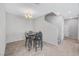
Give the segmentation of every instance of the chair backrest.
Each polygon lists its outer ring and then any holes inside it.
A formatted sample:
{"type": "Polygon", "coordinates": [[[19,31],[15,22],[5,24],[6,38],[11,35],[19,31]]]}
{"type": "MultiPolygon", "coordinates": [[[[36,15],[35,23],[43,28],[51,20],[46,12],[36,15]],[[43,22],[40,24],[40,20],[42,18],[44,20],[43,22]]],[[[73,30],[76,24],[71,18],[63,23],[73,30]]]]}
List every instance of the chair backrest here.
{"type": "Polygon", "coordinates": [[[39,32],[39,35],[42,36],[42,32],[39,32]]]}
{"type": "Polygon", "coordinates": [[[26,31],[25,33],[25,37],[28,37],[28,33],[26,31]]]}
{"type": "Polygon", "coordinates": [[[39,33],[36,33],[35,37],[37,41],[38,39],[42,40],[42,32],[37,32],[39,33]]]}

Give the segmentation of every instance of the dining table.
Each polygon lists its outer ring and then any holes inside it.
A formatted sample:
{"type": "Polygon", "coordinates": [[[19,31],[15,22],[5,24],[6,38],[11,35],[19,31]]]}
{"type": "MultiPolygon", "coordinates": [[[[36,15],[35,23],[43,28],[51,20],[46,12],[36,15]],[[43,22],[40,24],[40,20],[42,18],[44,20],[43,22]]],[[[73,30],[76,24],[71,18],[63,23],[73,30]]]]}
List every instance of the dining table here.
{"type": "Polygon", "coordinates": [[[40,37],[38,36],[39,32],[29,32],[25,34],[25,37],[26,37],[25,46],[27,46],[29,51],[30,51],[32,48],[35,48],[37,50],[37,45],[39,45],[43,43],[40,43],[41,42],[43,41],[40,39],[40,37]],[[39,42],[40,44],[37,43],[39,42]],[[28,35],[26,36],[26,35],[28,35]],[[26,44],[28,44],[26,45],[26,44]]]}

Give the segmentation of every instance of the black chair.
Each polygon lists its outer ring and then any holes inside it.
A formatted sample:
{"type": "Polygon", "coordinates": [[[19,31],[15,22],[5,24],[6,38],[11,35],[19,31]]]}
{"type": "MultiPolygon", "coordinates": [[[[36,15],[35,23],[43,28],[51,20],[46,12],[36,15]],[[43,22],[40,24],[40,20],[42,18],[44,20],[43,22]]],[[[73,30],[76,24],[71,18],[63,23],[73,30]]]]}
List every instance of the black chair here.
{"type": "Polygon", "coordinates": [[[30,50],[32,45],[31,36],[28,35],[28,33],[25,33],[25,37],[26,39],[25,44],[25,48],[27,45],[29,52],[30,50]]]}
{"type": "Polygon", "coordinates": [[[27,42],[29,38],[28,35],[29,34],[25,32],[25,41],[26,39],[25,44],[25,48],[27,46],[27,42]]]}
{"type": "Polygon", "coordinates": [[[39,32],[40,42],[40,46],[42,51],[43,43],[42,36],[43,38],[42,32],[39,32]]]}
{"type": "Polygon", "coordinates": [[[43,43],[42,36],[42,32],[38,32],[40,33],[36,33],[35,37],[34,42],[35,51],[37,51],[37,47],[38,49],[40,46],[42,51],[43,43]]]}
{"type": "Polygon", "coordinates": [[[30,51],[32,47],[32,36],[28,36],[29,40],[28,38],[28,50],[30,51]]]}

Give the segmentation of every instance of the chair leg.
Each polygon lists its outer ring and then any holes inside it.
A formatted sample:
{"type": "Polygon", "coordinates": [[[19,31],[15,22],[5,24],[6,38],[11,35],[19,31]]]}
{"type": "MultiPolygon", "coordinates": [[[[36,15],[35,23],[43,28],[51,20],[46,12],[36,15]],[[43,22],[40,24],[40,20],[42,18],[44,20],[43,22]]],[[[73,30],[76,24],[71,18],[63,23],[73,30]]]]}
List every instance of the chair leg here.
{"type": "Polygon", "coordinates": [[[25,48],[27,44],[27,38],[25,42],[25,48]]]}
{"type": "Polygon", "coordinates": [[[32,46],[32,42],[29,38],[28,45],[28,50],[29,52],[32,46]]]}
{"type": "Polygon", "coordinates": [[[33,48],[35,48],[35,40],[33,40],[33,48]]]}
{"type": "Polygon", "coordinates": [[[41,39],[41,51],[43,47],[43,41],[41,39]]]}
{"type": "Polygon", "coordinates": [[[31,46],[28,42],[28,51],[32,50],[31,49],[31,46]]]}
{"type": "Polygon", "coordinates": [[[37,41],[35,41],[35,50],[37,53],[37,41]]]}
{"type": "Polygon", "coordinates": [[[38,44],[38,48],[42,45],[40,44],[41,42],[39,39],[38,44]]]}

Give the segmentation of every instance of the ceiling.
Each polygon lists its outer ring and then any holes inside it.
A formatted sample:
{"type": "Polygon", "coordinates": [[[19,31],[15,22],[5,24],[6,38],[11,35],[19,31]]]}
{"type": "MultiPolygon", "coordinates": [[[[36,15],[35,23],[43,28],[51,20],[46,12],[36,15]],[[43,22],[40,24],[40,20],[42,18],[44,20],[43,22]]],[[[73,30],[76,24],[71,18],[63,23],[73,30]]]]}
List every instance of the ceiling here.
{"type": "Polygon", "coordinates": [[[30,9],[32,12],[33,18],[36,18],[42,16],[51,12],[55,13],[57,15],[61,15],[65,18],[67,18],[74,17],[79,15],[79,4],[77,3],[4,3],[5,8],[6,12],[16,15],[25,17],[25,13],[27,9],[30,9]]]}

